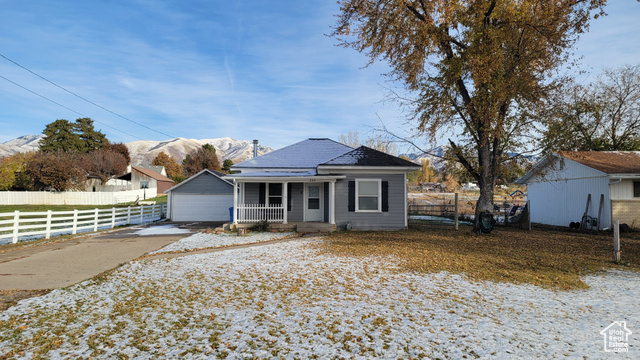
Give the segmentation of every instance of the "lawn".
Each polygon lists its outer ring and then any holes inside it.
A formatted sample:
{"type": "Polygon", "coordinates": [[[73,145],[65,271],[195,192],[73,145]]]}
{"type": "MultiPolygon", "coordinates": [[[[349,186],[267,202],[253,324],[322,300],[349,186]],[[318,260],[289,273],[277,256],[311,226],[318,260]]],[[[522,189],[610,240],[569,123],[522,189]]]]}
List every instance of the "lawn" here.
{"type": "MultiPolygon", "coordinates": [[[[0,205],[0,213],[9,213],[17,210],[23,212],[45,212],[49,210],[56,211],[71,211],[76,209],[79,210],[91,210],[96,208],[101,209],[109,209],[114,207],[118,208],[120,207],[135,206],[134,202],[129,203],[125,203],[113,205],[0,205]]],[[[162,204],[167,202],[167,196],[158,196],[158,197],[145,200],[146,201],[154,201],[158,204],[162,204]]]]}
{"type": "MultiPolygon", "coordinates": [[[[388,359],[405,358],[605,358],[600,331],[615,321],[626,321],[634,330],[640,322],[636,304],[640,293],[640,279],[634,265],[622,268],[609,262],[604,242],[579,252],[578,246],[591,243],[593,238],[570,233],[544,231],[529,233],[503,229],[485,237],[472,236],[466,229],[397,232],[341,232],[325,238],[308,238],[281,243],[166,259],[134,261],[101,276],[69,288],[55,290],[46,295],[24,300],[0,314],[0,352],[6,358],[220,358],[232,359],[261,358],[301,359],[320,358],[388,359]],[[532,284],[537,267],[536,261],[545,274],[582,269],[580,281],[544,280],[539,287],[532,284]],[[543,245],[556,249],[574,250],[554,263],[538,248],[543,245]],[[517,244],[526,238],[530,245],[517,244]],[[526,268],[516,272],[518,263],[526,268]],[[527,255],[528,248],[538,255],[527,255]],[[495,266],[503,270],[488,271],[495,266]]],[[[632,345],[630,356],[637,358],[637,340],[632,345]]]]}
{"type": "Polygon", "coordinates": [[[411,230],[395,232],[336,232],[328,236],[328,241],[319,245],[322,250],[335,256],[376,256],[395,262],[404,270],[428,273],[447,272],[466,275],[472,279],[531,284],[554,289],[576,289],[588,287],[583,280],[584,275],[611,269],[640,270],[640,236],[638,232],[622,234],[623,264],[630,263],[627,267],[613,263],[613,233],[573,232],[558,230],[536,230],[531,232],[515,228],[497,228],[489,235],[472,234],[470,226],[461,226],[458,232],[449,227],[422,226],[417,222],[412,224],[411,230]]]}

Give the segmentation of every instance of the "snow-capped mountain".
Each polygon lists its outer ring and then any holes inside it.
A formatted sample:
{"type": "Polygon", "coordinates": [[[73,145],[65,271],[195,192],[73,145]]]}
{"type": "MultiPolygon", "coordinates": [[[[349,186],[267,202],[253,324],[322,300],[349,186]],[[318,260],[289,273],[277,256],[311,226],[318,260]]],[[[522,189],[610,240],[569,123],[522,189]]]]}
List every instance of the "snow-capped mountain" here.
{"type": "Polygon", "coordinates": [[[45,135],[25,135],[9,141],[0,144],[0,157],[9,156],[21,152],[26,152],[38,150],[39,146],[39,142],[45,135]]]}
{"type": "MultiPolygon", "coordinates": [[[[198,148],[205,144],[210,144],[214,147],[219,158],[223,160],[230,159],[236,163],[246,160],[253,156],[253,143],[249,140],[241,140],[225,137],[226,138],[206,139],[192,139],[178,138],[162,141],[134,141],[125,144],[129,150],[132,161],[132,165],[136,166],[141,165],[146,166],[150,165],[152,161],[159,153],[163,151],[180,163],[189,152],[198,148]]],[[[12,155],[16,153],[38,150],[40,141],[45,135],[26,135],[0,144],[0,157],[12,155]]],[[[260,155],[274,150],[266,146],[258,145],[258,154],[260,155]]]]}
{"type": "Polygon", "coordinates": [[[419,164],[421,159],[429,159],[430,165],[435,167],[439,172],[446,162],[443,158],[449,147],[446,145],[433,148],[429,150],[425,153],[413,153],[404,155],[411,159],[413,161],[419,164]]]}
{"type": "MultiPolygon", "coordinates": [[[[198,148],[205,144],[211,144],[216,150],[218,157],[224,160],[230,159],[236,163],[249,159],[253,156],[253,143],[249,140],[241,140],[225,137],[226,138],[206,139],[199,140],[195,139],[176,138],[164,141],[133,141],[126,144],[130,152],[132,165],[150,165],[152,161],[160,152],[164,152],[180,163],[189,152],[198,148]]],[[[270,148],[260,145],[258,145],[258,156],[274,150],[270,148]]]]}

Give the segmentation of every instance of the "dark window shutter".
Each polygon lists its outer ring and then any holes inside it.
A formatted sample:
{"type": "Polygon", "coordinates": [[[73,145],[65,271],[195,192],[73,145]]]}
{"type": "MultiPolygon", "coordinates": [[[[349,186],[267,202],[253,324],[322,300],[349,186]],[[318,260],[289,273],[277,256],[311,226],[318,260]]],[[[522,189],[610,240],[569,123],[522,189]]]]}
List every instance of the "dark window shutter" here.
{"type": "Polygon", "coordinates": [[[292,184],[290,183],[288,184],[287,185],[287,211],[291,211],[292,209],[292,184]]]}
{"type": "Polygon", "coordinates": [[[348,211],[351,212],[355,212],[355,203],[356,199],[355,192],[355,181],[349,181],[348,184],[348,211]]]}
{"type": "Polygon", "coordinates": [[[389,211],[388,192],[389,185],[388,181],[382,181],[382,206],[382,210],[383,212],[387,212],[389,211]]]}
{"type": "Polygon", "coordinates": [[[640,197],[640,182],[635,182],[633,183],[634,193],[634,197],[640,197]]]}
{"type": "Polygon", "coordinates": [[[266,183],[259,183],[259,204],[263,205],[266,204],[266,183]]]}

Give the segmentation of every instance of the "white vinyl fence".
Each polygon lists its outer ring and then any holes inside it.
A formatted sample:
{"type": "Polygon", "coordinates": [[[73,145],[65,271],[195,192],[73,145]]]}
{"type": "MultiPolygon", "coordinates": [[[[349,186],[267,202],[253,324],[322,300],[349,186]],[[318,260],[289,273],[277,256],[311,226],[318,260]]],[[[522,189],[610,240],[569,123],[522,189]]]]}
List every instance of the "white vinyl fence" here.
{"type": "Polygon", "coordinates": [[[146,189],[104,192],[57,192],[35,191],[0,191],[0,205],[104,205],[112,205],[157,197],[157,188],[146,189]]]}
{"type": "Polygon", "coordinates": [[[61,211],[31,212],[22,212],[18,211],[7,213],[0,213],[0,244],[13,243],[26,240],[31,240],[44,237],[48,239],[52,236],[67,234],[75,234],[79,232],[112,228],[123,225],[148,223],[165,218],[167,207],[165,203],[158,205],[153,205],[104,209],[61,211]]]}

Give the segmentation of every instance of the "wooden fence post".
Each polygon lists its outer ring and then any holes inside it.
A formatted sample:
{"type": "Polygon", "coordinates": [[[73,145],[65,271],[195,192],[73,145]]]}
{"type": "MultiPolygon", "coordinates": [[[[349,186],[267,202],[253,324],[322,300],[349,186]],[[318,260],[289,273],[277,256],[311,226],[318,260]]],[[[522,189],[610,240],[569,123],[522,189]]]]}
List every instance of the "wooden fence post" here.
{"type": "Polygon", "coordinates": [[[152,221],[155,220],[156,212],[156,206],[154,203],[152,206],[152,217],[151,219],[152,221]]]}
{"type": "Polygon", "coordinates": [[[131,206],[128,206],[127,211],[127,225],[131,223],[131,206]]]}
{"type": "Polygon", "coordinates": [[[46,229],[45,235],[45,239],[50,239],[51,235],[51,228],[52,214],[52,210],[48,210],[47,212],[46,229]]]}
{"type": "Polygon", "coordinates": [[[141,205],[140,208],[140,224],[143,224],[144,222],[144,205],[141,205]]]}
{"type": "Polygon", "coordinates": [[[72,230],[72,234],[77,234],[78,213],[78,210],[76,209],[74,209],[73,220],[72,230]]]}
{"type": "Polygon", "coordinates": [[[111,225],[111,228],[114,228],[115,227],[115,223],[116,209],[115,207],[112,207],[111,225]]]}
{"type": "Polygon", "coordinates": [[[614,261],[618,264],[621,260],[620,240],[619,221],[620,220],[614,220],[614,225],[613,223],[614,231],[614,261]]]}
{"type": "Polygon", "coordinates": [[[455,193],[454,198],[455,202],[454,209],[454,218],[455,230],[458,230],[459,228],[459,219],[458,221],[459,215],[458,194],[458,193],[455,193]]]}
{"type": "Polygon", "coordinates": [[[94,232],[98,230],[99,210],[98,208],[95,208],[94,215],[94,232]]]}
{"type": "Polygon", "coordinates": [[[15,244],[18,240],[19,224],[20,224],[19,217],[19,213],[20,213],[17,209],[14,213],[13,236],[12,242],[15,244]]]}

